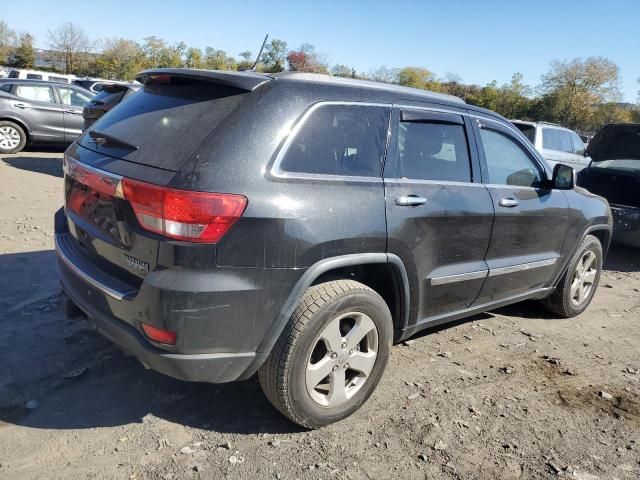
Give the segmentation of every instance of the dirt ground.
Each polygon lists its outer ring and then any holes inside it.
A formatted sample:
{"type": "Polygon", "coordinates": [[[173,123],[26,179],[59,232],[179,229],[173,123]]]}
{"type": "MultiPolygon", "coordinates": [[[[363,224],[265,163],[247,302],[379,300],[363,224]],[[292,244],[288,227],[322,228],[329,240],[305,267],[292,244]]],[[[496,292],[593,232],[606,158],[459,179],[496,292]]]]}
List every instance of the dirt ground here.
{"type": "Polygon", "coordinates": [[[389,367],[376,393],[358,413],[343,422],[318,431],[302,431],[279,415],[268,403],[255,380],[225,385],[186,384],[147,370],[88,328],[86,322],[66,320],[61,313],[54,265],[52,216],[62,203],[61,151],[32,152],[0,157],[0,439],[0,479],[65,478],[127,479],[229,478],[258,479],[511,478],[640,479],[640,251],[615,247],[609,255],[599,290],[588,312],[573,320],[553,319],[532,302],[473,317],[462,323],[424,334],[393,348],[389,367]]]}

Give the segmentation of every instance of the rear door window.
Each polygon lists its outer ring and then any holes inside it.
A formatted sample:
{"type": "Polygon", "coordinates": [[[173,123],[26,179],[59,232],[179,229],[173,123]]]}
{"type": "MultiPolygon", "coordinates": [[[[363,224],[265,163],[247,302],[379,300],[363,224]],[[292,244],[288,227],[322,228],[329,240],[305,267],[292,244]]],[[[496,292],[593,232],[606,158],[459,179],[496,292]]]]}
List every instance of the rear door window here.
{"type": "Polygon", "coordinates": [[[60,96],[61,102],[64,105],[80,107],[83,107],[87,102],[91,100],[92,96],[89,92],[84,92],[77,89],[70,88],[64,87],[58,87],[58,92],[60,96]]]}
{"type": "Polygon", "coordinates": [[[26,76],[27,79],[40,80],[44,79],[42,78],[44,77],[40,74],[36,74],[28,73],[26,76]]]}
{"type": "Polygon", "coordinates": [[[585,144],[581,138],[575,133],[571,132],[570,135],[572,140],[573,146],[573,152],[577,155],[584,155],[585,149],[585,144]]]}
{"type": "Polygon", "coordinates": [[[52,88],[50,86],[42,85],[18,85],[15,90],[15,95],[26,100],[50,103],[56,103],[52,88]]]}
{"type": "Polygon", "coordinates": [[[559,135],[560,131],[556,129],[552,128],[542,128],[543,148],[546,149],[560,151],[561,140],[559,135]]]}
{"type": "Polygon", "coordinates": [[[321,105],[310,112],[299,130],[291,140],[280,163],[280,170],[308,174],[353,176],[380,176],[386,143],[390,108],[381,106],[339,105],[321,105]]]}
{"type": "Polygon", "coordinates": [[[11,92],[13,85],[14,84],[8,83],[0,86],[0,91],[3,91],[9,93],[11,92]]]}
{"type": "Polygon", "coordinates": [[[100,118],[89,130],[95,135],[102,133],[115,140],[98,145],[89,134],[81,136],[78,143],[84,147],[104,154],[147,165],[174,171],[178,170],[188,157],[218,125],[225,117],[235,109],[246,95],[246,91],[212,82],[176,77],[172,77],[165,81],[146,85],[107,115],[100,118]],[[134,148],[123,147],[128,145],[134,148]]]}
{"type": "Polygon", "coordinates": [[[560,141],[560,146],[559,150],[563,152],[569,153],[573,153],[574,149],[571,137],[571,132],[562,130],[559,130],[558,133],[560,141]]]}
{"type": "Polygon", "coordinates": [[[440,181],[471,182],[471,174],[469,153],[464,125],[422,121],[418,122],[401,122],[398,134],[398,163],[396,168],[395,177],[402,178],[440,181]]]}

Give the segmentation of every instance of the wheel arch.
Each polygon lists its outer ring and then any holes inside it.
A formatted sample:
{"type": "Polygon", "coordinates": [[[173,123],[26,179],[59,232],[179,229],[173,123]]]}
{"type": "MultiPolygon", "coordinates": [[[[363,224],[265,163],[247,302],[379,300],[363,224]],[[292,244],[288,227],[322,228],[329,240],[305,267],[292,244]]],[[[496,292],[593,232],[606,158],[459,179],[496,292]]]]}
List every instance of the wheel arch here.
{"type": "Polygon", "coordinates": [[[295,285],[273,323],[257,349],[258,354],[255,360],[244,373],[242,378],[247,378],[257,371],[273,348],[303,295],[308,288],[323,281],[334,280],[338,278],[345,278],[359,281],[373,289],[383,297],[389,306],[394,323],[394,338],[407,324],[409,308],[409,287],[408,278],[404,265],[399,257],[392,254],[382,253],[363,253],[339,256],[320,260],[307,269],[295,285]],[[386,276],[379,278],[374,278],[373,273],[381,273],[386,276]]]}
{"type": "Polygon", "coordinates": [[[26,136],[26,144],[28,145],[31,141],[32,137],[31,133],[26,125],[26,123],[16,118],[7,116],[1,116],[0,121],[6,121],[11,122],[21,127],[21,128],[24,132],[26,136]]]}

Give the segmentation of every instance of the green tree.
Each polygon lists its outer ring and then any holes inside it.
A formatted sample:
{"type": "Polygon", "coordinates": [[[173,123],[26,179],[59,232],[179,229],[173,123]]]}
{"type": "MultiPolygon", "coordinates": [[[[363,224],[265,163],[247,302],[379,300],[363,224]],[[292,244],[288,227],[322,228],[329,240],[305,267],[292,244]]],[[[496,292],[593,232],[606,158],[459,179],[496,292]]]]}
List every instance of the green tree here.
{"type": "Polygon", "coordinates": [[[96,76],[112,79],[125,80],[129,81],[134,79],[137,73],[147,67],[144,51],[138,43],[131,40],[120,38],[118,39],[108,39],[103,41],[102,50],[100,54],[96,57],[94,65],[96,76]]]}
{"type": "Polygon", "coordinates": [[[235,58],[227,56],[226,51],[217,49],[210,47],[206,47],[205,51],[204,62],[206,68],[214,70],[236,70],[236,63],[235,58]]]}
{"type": "Polygon", "coordinates": [[[334,76],[342,77],[357,78],[357,75],[355,69],[346,65],[342,64],[336,64],[331,69],[331,74],[334,76]]]}
{"type": "Polygon", "coordinates": [[[397,81],[400,85],[427,90],[438,90],[437,82],[434,73],[427,69],[420,67],[404,67],[398,72],[397,81]]]}
{"type": "Polygon", "coordinates": [[[204,64],[202,52],[199,48],[191,47],[186,50],[186,55],[185,53],[186,58],[185,65],[190,68],[200,69],[204,67],[204,64]]]}
{"type": "Polygon", "coordinates": [[[595,107],[606,102],[618,102],[620,97],[619,82],[619,68],[614,62],[602,57],[590,57],[585,60],[577,58],[569,62],[553,61],[548,73],[543,75],[540,89],[542,105],[549,116],[548,120],[555,121],[573,129],[582,129],[593,123],[592,117],[595,107]]]}
{"type": "Polygon", "coordinates": [[[501,93],[495,80],[471,94],[465,99],[471,104],[492,110],[497,110],[500,102],[501,93]]]}
{"type": "Polygon", "coordinates": [[[246,51],[240,52],[239,57],[241,60],[237,62],[236,68],[239,70],[244,70],[248,69],[252,67],[254,62],[253,57],[251,51],[245,50],[246,51]]]}
{"type": "Polygon", "coordinates": [[[22,33],[20,36],[20,44],[15,52],[13,66],[26,69],[33,68],[35,60],[35,54],[33,46],[33,36],[28,33],[22,33]]]}
{"type": "Polygon", "coordinates": [[[187,47],[184,42],[179,42],[172,46],[166,43],[164,40],[154,36],[143,38],[144,42],[142,47],[146,60],[147,66],[151,68],[178,68],[184,65],[183,57],[184,57],[187,47]]]}
{"type": "Polygon", "coordinates": [[[518,72],[512,75],[511,81],[500,88],[500,98],[496,106],[496,111],[505,117],[513,119],[524,118],[529,115],[532,101],[530,99],[532,92],[531,87],[523,83],[523,75],[518,72]]]}
{"type": "Polygon", "coordinates": [[[5,63],[10,52],[14,49],[16,42],[17,37],[15,31],[11,29],[5,21],[0,20],[0,63],[5,63]]]}
{"type": "Polygon", "coordinates": [[[49,46],[57,53],[60,59],[65,65],[65,73],[69,74],[74,73],[80,62],[88,62],[88,53],[91,48],[91,43],[83,30],[69,21],[56,29],[48,31],[49,46]]]}
{"type": "Polygon", "coordinates": [[[287,43],[278,39],[273,39],[268,43],[266,44],[260,60],[264,66],[264,71],[271,73],[279,72],[284,70],[287,53],[287,43]]]}

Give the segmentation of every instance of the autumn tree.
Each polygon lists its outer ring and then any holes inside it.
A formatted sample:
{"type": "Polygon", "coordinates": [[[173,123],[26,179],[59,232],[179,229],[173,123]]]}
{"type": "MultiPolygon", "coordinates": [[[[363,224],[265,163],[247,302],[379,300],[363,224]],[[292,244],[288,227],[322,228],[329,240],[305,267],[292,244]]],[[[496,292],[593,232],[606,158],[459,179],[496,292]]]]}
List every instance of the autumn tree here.
{"type": "Polygon", "coordinates": [[[78,65],[81,61],[87,61],[87,54],[91,48],[91,43],[83,30],[69,21],[56,29],[48,32],[49,45],[58,55],[60,59],[65,65],[65,74],[74,73],[78,65]]]}
{"type": "Polygon", "coordinates": [[[590,57],[585,60],[578,58],[568,62],[552,61],[550,71],[543,76],[540,91],[542,95],[541,101],[549,116],[549,120],[557,122],[574,129],[593,123],[591,117],[594,113],[594,106],[608,102],[618,102],[620,97],[619,82],[619,67],[611,61],[602,57],[590,57]]]}
{"type": "Polygon", "coordinates": [[[0,20],[0,63],[5,63],[9,54],[15,46],[17,38],[15,31],[11,29],[5,21],[0,20]]]}
{"type": "Polygon", "coordinates": [[[33,68],[35,61],[35,54],[33,46],[33,36],[28,33],[22,33],[20,36],[19,45],[15,52],[14,57],[13,66],[26,69],[33,68]]]}
{"type": "Polygon", "coordinates": [[[97,76],[122,80],[133,80],[136,74],[147,67],[144,51],[138,43],[131,40],[121,38],[117,39],[107,39],[103,41],[101,53],[95,59],[94,66],[97,76]]]}

